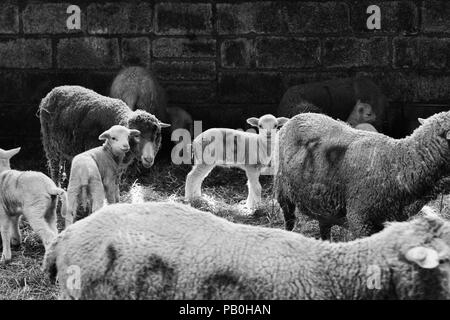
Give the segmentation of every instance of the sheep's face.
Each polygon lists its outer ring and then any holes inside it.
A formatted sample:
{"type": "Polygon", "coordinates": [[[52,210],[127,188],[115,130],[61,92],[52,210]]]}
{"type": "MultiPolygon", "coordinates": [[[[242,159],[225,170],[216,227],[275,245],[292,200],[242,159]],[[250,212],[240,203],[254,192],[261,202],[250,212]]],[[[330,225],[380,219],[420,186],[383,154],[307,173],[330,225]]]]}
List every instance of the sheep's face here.
{"type": "Polygon", "coordinates": [[[112,153],[116,156],[124,156],[130,149],[129,138],[137,137],[141,134],[139,130],[133,129],[129,129],[123,126],[119,125],[115,125],[111,127],[111,128],[104,132],[99,136],[99,140],[104,140],[106,145],[107,143],[110,147],[112,153]]]}
{"type": "Polygon", "coordinates": [[[270,114],[266,114],[259,118],[252,117],[252,118],[247,119],[247,123],[255,127],[258,127],[259,131],[259,134],[267,135],[269,139],[272,133],[272,132],[276,132],[280,128],[290,119],[283,117],[276,118],[275,116],[274,116],[270,114]]]}
{"type": "Polygon", "coordinates": [[[10,159],[19,152],[21,148],[19,147],[14,149],[9,150],[5,150],[0,148],[0,172],[2,171],[11,169],[10,166],[10,159]]]}
{"type": "Polygon", "coordinates": [[[364,103],[359,100],[358,100],[354,108],[347,121],[350,125],[355,126],[359,124],[366,123],[374,123],[376,120],[376,115],[373,111],[373,109],[371,105],[367,103],[364,103]]]}
{"type": "Polygon", "coordinates": [[[411,223],[404,224],[407,228],[402,227],[395,231],[400,247],[400,260],[404,263],[396,267],[398,274],[394,277],[397,277],[396,291],[400,298],[418,299],[450,299],[450,224],[434,214],[429,213],[424,216],[417,219],[411,223]]]}
{"type": "Polygon", "coordinates": [[[136,129],[140,131],[140,135],[132,140],[132,152],[138,157],[145,168],[148,168],[152,166],[156,155],[159,150],[161,143],[161,128],[171,127],[169,125],[161,122],[154,116],[142,110],[135,110],[132,118],[130,119],[128,124],[130,129],[136,129]]]}

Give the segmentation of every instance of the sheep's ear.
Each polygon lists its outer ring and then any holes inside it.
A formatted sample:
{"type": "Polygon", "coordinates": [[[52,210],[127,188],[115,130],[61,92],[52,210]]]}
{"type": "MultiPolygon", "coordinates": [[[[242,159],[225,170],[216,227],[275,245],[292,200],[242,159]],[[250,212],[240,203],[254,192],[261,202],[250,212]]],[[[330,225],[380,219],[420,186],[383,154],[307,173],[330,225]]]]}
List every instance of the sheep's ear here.
{"type": "Polygon", "coordinates": [[[141,132],[139,130],[135,129],[130,129],[130,136],[132,137],[136,137],[141,135],[141,132]]]}
{"type": "Polygon", "coordinates": [[[258,127],[258,125],[259,119],[255,117],[250,117],[252,118],[249,118],[245,121],[252,126],[257,127],[258,127]]]}
{"type": "Polygon", "coordinates": [[[289,119],[289,118],[284,117],[281,117],[277,118],[278,127],[280,127],[284,125],[289,119]]]}
{"type": "Polygon", "coordinates": [[[423,125],[425,121],[426,120],[422,118],[418,118],[418,122],[423,125]]]}
{"type": "Polygon", "coordinates": [[[422,268],[427,269],[431,269],[436,268],[439,264],[439,256],[437,251],[433,249],[419,246],[409,249],[405,256],[407,260],[415,263],[422,268]]]}
{"type": "Polygon", "coordinates": [[[17,147],[19,148],[15,148],[10,150],[5,150],[3,153],[3,157],[9,159],[13,157],[15,155],[20,152],[21,148],[22,147],[17,147]]]}
{"type": "Polygon", "coordinates": [[[110,138],[111,138],[111,136],[109,130],[108,130],[104,132],[99,136],[99,138],[97,139],[102,140],[106,140],[110,138]]]}
{"type": "Polygon", "coordinates": [[[172,126],[170,124],[162,123],[164,122],[159,122],[159,126],[162,128],[166,128],[172,126]]]}

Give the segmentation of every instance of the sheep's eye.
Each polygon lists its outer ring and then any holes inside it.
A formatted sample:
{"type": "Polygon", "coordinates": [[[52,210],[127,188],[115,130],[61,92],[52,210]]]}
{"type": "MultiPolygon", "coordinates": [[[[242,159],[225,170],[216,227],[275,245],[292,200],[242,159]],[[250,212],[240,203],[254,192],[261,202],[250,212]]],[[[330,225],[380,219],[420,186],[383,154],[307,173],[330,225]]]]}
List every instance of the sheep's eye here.
{"type": "Polygon", "coordinates": [[[262,125],[258,125],[259,128],[262,129],[262,125]]]}
{"type": "Polygon", "coordinates": [[[112,137],[112,140],[115,141],[118,139],[116,137],[112,137]]]}

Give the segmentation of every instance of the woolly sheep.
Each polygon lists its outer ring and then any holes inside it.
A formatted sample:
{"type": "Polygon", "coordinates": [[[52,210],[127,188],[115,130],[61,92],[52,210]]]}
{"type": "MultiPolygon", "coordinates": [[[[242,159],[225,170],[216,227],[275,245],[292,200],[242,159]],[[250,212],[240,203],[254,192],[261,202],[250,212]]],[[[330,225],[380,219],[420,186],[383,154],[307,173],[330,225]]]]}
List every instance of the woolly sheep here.
{"type": "Polygon", "coordinates": [[[442,112],[431,117],[411,135],[403,139],[394,139],[382,134],[352,129],[346,124],[321,114],[308,113],[295,116],[279,132],[279,166],[275,179],[276,197],[283,210],[287,230],[292,230],[295,224],[295,207],[300,212],[318,220],[322,239],[329,239],[332,224],[347,225],[355,237],[367,236],[382,229],[384,221],[401,221],[409,218],[403,212],[404,208],[427,196],[443,178],[449,177],[450,169],[450,112],[442,112]]]}
{"type": "Polygon", "coordinates": [[[132,111],[123,101],[103,96],[91,90],[78,86],[61,86],[53,89],[42,100],[39,108],[40,116],[42,140],[52,178],[56,183],[60,183],[61,177],[61,166],[70,168],[71,161],[74,156],[89,149],[99,146],[98,136],[112,126],[117,124],[141,131],[140,138],[130,140],[130,150],[125,157],[124,162],[127,165],[137,157],[144,167],[151,167],[161,144],[161,128],[171,126],[161,122],[154,116],[142,110],[132,111]]]}
{"type": "Polygon", "coordinates": [[[357,125],[353,128],[360,130],[375,132],[378,132],[374,126],[369,123],[361,123],[357,125]]]}
{"type": "Polygon", "coordinates": [[[150,71],[145,68],[138,66],[133,66],[122,69],[115,78],[110,89],[110,97],[123,100],[132,110],[141,109],[153,114],[159,119],[164,122],[170,122],[172,131],[182,128],[191,131],[193,124],[192,117],[183,109],[179,107],[167,107],[167,99],[165,91],[158,82],[155,75],[150,71]]]}
{"type": "Polygon", "coordinates": [[[449,299],[450,224],[435,215],[427,214],[412,221],[391,223],[384,231],[370,237],[342,243],[331,243],[306,237],[297,233],[274,229],[233,223],[209,213],[200,211],[185,205],[173,203],[143,203],[139,204],[117,204],[103,208],[90,216],[64,230],[52,244],[44,259],[44,270],[52,280],[59,279],[60,298],[65,299],[304,299],[449,299]]]}
{"type": "Polygon", "coordinates": [[[246,120],[248,124],[259,128],[259,134],[224,128],[214,128],[207,130],[196,137],[193,142],[194,160],[194,166],[187,176],[185,188],[185,199],[189,201],[201,196],[201,186],[203,181],[216,165],[227,167],[237,167],[245,171],[248,179],[248,196],[246,202],[246,207],[254,210],[261,201],[261,186],[259,182],[259,177],[262,171],[268,167],[273,157],[277,152],[272,150],[276,147],[277,136],[275,132],[274,142],[271,139],[272,134],[289,119],[283,117],[277,118],[272,115],[268,114],[258,118],[253,117],[246,120]]]}
{"type": "Polygon", "coordinates": [[[99,136],[99,140],[105,140],[103,146],[94,148],[84,152],[74,157],[72,163],[68,188],[68,212],[66,216],[66,227],[79,218],[86,216],[102,207],[106,198],[108,204],[119,202],[120,198],[119,183],[124,168],[123,159],[130,148],[129,141],[130,137],[134,137],[140,135],[140,131],[133,129],[129,129],[123,126],[115,125],[99,136]]]}
{"type": "Polygon", "coordinates": [[[46,248],[57,235],[56,218],[57,196],[62,201],[61,212],[62,216],[66,214],[66,205],[67,201],[65,191],[57,187],[51,179],[42,173],[33,171],[23,171],[11,170],[10,165],[10,158],[19,152],[21,148],[17,148],[6,151],[0,148],[0,230],[3,248],[0,260],[0,264],[4,264],[11,261],[11,244],[14,246],[20,246],[21,242],[21,235],[19,227],[20,218],[24,214],[32,229],[38,234],[46,248]]]}

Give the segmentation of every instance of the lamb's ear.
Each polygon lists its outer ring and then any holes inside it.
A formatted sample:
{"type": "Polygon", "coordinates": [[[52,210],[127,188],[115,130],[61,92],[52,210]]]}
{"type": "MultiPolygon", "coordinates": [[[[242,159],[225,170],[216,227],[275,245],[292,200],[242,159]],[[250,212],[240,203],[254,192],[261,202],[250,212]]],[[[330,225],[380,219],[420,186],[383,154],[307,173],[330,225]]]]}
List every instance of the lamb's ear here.
{"type": "Polygon", "coordinates": [[[259,119],[255,117],[250,117],[252,118],[249,118],[245,121],[252,126],[257,127],[258,127],[258,125],[259,119]]]}
{"type": "Polygon", "coordinates": [[[159,126],[162,128],[166,128],[172,126],[170,124],[162,123],[164,122],[159,122],[159,126]]]}
{"type": "Polygon", "coordinates": [[[17,147],[19,148],[10,149],[12,150],[7,150],[3,152],[4,158],[10,159],[11,158],[15,155],[20,152],[21,148],[22,147],[17,147]]]}
{"type": "Polygon", "coordinates": [[[130,129],[130,136],[132,137],[136,137],[141,135],[141,132],[139,130],[135,129],[130,129]]]}
{"type": "Polygon", "coordinates": [[[431,269],[436,268],[439,264],[439,256],[437,251],[433,249],[419,246],[409,249],[404,257],[409,261],[414,262],[422,268],[427,269],[431,269]]]}
{"type": "Polygon", "coordinates": [[[102,140],[106,140],[110,138],[111,138],[110,131],[108,130],[104,132],[99,136],[99,138],[97,139],[102,140]]]}
{"type": "Polygon", "coordinates": [[[288,120],[289,122],[289,118],[283,117],[278,117],[277,120],[278,127],[282,127],[288,120]]]}
{"type": "Polygon", "coordinates": [[[426,120],[422,118],[418,118],[418,122],[423,125],[425,121],[426,120]]]}

